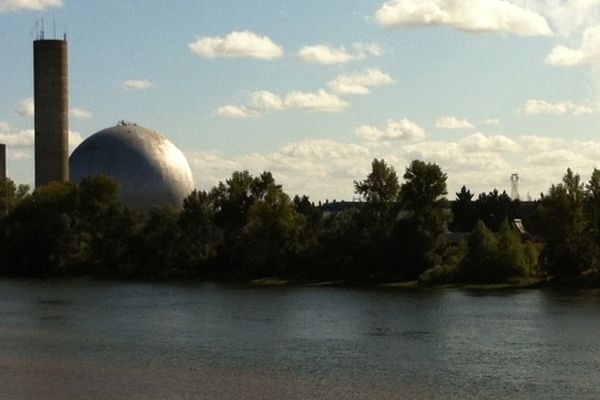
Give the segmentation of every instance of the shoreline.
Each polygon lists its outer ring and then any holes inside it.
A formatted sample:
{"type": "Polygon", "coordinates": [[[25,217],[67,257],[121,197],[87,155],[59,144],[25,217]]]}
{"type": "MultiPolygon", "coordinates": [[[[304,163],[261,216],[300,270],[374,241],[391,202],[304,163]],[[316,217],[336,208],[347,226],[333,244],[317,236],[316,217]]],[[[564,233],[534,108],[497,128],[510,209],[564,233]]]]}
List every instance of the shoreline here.
{"type": "Polygon", "coordinates": [[[320,280],[298,280],[269,277],[249,280],[223,279],[206,279],[190,277],[171,278],[157,277],[122,277],[70,276],[63,276],[30,277],[22,276],[0,276],[2,280],[49,282],[63,281],[67,282],[82,281],[123,284],[140,283],[172,285],[189,284],[203,284],[210,283],[228,285],[237,285],[262,288],[346,288],[392,290],[428,290],[451,289],[479,291],[546,290],[571,291],[583,290],[600,291],[600,282],[595,281],[555,281],[547,279],[531,279],[514,282],[496,283],[455,283],[431,285],[420,283],[416,280],[408,281],[392,281],[388,282],[366,281],[320,280]]]}

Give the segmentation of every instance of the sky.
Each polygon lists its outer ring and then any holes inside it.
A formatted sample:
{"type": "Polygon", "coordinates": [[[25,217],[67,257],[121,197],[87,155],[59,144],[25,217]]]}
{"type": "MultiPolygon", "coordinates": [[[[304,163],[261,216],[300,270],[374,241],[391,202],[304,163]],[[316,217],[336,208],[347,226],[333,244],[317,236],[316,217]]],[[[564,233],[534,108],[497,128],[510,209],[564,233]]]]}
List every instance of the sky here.
{"type": "Polygon", "coordinates": [[[559,181],[569,166],[587,180],[600,159],[600,0],[259,0],[117,0],[0,0],[0,143],[7,143],[9,177],[19,183],[33,183],[33,68],[32,43],[44,20],[45,38],[68,36],[70,71],[70,148],[93,134],[124,119],[163,133],[186,154],[198,189],[207,190],[237,170],[270,171],[288,194],[308,194],[312,200],[353,200],[353,182],[367,176],[372,159],[385,159],[401,176],[412,159],[437,163],[448,176],[449,199],[464,185],[475,193],[504,190],[510,193],[510,174],[519,173],[521,198],[535,198],[559,181]]]}

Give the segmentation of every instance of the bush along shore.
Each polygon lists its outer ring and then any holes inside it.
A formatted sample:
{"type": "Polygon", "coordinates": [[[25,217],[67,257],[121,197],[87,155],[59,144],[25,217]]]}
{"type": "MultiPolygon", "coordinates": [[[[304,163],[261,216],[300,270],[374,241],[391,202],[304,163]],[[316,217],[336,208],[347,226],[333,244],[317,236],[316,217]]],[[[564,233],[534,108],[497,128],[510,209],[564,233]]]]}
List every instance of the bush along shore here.
{"type": "Polygon", "coordinates": [[[268,171],[254,177],[246,171],[238,171],[208,191],[192,191],[179,208],[155,207],[145,214],[125,206],[120,201],[118,184],[105,176],[89,177],[79,183],[54,183],[31,192],[27,186],[17,186],[9,179],[0,182],[0,275],[22,277],[86,276],[110,279],[252,281],[262,284],[281,284],[285,282],[321,282],[325,284],[378,284],[394,282],[414,282],[389,286],[480,284],[499,284],[503,287],[550,286],[600,287],[600,170],[594,170],[588,183],[582,183],[579,176],[568,169],[561,182],[552,186],[535,202],[512,201],[505,192],[482,193],[477,198],[464,186],[451,203],[447,199],[446,175],[437,164],[415,160],[407,166],[401,182],[395,170],[384,161],[374,159],[368,176],[354,183],[354,192],[362,198],[362,202],[315,204],[306,196],[290,198],[268,171]],[[514,229],[516,217],[529,231],[514,229]]]}

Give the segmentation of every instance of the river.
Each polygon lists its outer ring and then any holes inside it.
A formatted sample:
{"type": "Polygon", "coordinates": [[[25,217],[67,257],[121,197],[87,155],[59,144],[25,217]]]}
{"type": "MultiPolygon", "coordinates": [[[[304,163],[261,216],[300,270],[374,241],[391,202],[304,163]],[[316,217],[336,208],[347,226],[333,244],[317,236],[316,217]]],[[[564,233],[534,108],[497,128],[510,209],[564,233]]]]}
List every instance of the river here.
{"type": "Polygon", "coordinates": [[[405,289],[385,290],[321,287],[260,287],[212,284],[151,284],[102,282],[82,280],[52,281],[0,280],[0,399],[478,399],[600,399],[600,293],[588,291],[559,292],[543,290],[503,291],[499,292],[452,289],[405,289]]]}

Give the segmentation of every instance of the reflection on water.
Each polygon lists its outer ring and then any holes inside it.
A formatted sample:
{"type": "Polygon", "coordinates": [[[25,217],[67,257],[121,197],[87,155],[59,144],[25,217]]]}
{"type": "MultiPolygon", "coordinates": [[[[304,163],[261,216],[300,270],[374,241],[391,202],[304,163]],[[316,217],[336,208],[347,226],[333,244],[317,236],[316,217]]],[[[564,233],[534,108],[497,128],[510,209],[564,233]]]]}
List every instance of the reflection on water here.
{"type": "Polygon", "coordinates": [[[454,290],[421,290],[385,291],[330,288],[262,288],[209,284],[173,286],[169,285],[103,283],[86,281],[44,282],[0,280],[0,398],[20,399],[33,398],[56,399],[70,398],[113,399],[117,398],[298,399],[475,398],[600,399],[600,296],[592,292],[519,291],[495,293],[454,290]]]}

